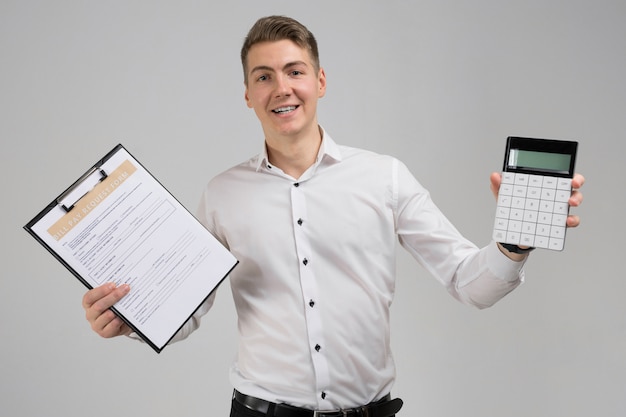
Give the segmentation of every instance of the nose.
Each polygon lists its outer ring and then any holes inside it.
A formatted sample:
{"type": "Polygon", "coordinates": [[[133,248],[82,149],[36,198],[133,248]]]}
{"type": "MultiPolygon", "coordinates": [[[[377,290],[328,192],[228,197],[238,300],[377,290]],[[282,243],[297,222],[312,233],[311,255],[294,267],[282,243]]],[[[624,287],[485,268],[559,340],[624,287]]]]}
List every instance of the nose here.
{"type": "Polygon", "coordinates": [[[275,98],[292,95],[291,94],[291,88],[289,80],[286,76],[282,75],[276,77],[275,94],[275,98]]]}

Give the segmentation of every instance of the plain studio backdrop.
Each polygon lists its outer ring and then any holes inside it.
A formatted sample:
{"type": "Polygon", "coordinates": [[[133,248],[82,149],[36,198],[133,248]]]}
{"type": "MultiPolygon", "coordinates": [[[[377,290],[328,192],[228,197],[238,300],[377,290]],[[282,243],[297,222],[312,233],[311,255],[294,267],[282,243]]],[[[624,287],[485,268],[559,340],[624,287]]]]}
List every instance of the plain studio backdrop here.
{"type": "Polygon", "coordinates": [[[4,416],[227,416],[232,389],[227,376],[236,346],[236,319],[227,279],[219,290],[216,304],[196,333],[158,355],[147,346],[125,338],[103,340],[89,329],[80,301],[86,289],[21,227],[115,144],[122,142],[188,209],[195,211],[203,186],[213,175],[259,152],[264,138],[254,113],[245,106],[239,50],[247,30],[261,15],[286,14],[299,19],[317,35],[329,92],[320,102],[320,122],[338,142],[400,157],[431,192],[436,203],[466,236],[481,246],[489,243],[495,206],[488,184],[489,173],[501,169],[506,136],[515,135],[580,141],[577,170],[586,176],[585,203],[574,212],[582,217],[582,226],[569,232],[564,252],[536,250],[527,264],[527,282],[492,308],[480,312],[457,302],[402,249],[398,249],[397,292],[392,311],[392,337],[398,376],[393,394],[406,400],[401,416],[520,417],[524,416],[621,417],[626,413],[626,285],[621,260],[624,256],[624,159],[626,123],[626,4],[623,0],[407,1],[214,2],[210,1],[48,1],[1,0],[0,5],[0,109],[1,165],[3,179],[1,229],[5,232],[0,287],[0,406],[4,416]]]}

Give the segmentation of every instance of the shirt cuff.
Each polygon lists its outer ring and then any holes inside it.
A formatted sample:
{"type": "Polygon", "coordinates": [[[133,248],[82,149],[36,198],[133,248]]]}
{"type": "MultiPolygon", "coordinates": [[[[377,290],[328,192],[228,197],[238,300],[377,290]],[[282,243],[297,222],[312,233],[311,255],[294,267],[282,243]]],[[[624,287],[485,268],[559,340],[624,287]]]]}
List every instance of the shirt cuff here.
{"type": "Polygon", "coordinates": [[[524,272],[523,267],[528,257],[526,257],[520,261],[514,261],[501,252],[496,242],[492,240],[486,249],[486,255],[487,263],[494,275],[508,282],[513,282],[518,280],[522,282],[524,281],[524,272]]]}
{"type": "Polygon", "coordinates": [[[139,341],[143,343],[145,343],[145,342],[136,332],[132,332],[126,336],[128,337],[128,338],[139,341]]]}

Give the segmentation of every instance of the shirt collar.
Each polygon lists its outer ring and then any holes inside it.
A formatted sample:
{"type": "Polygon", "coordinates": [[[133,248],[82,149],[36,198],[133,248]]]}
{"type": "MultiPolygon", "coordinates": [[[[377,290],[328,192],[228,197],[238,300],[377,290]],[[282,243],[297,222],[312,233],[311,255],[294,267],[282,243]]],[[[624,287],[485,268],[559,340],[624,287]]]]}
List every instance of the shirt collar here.
{"type": "MultiPolygon", "coordinates": [[[[315,163],[318,164],[326,157],[330,158],[336,162],[340,162],[342,158],[339,146],[336,143],[324,129],[320,125],[320,129],[322,134],[322,142],[315,163]]],[[[259,171],[262,166],[269,166],[269,159],[265,142],[263,142],[262,151],[257,155],[256,171],[259,171]]]]}

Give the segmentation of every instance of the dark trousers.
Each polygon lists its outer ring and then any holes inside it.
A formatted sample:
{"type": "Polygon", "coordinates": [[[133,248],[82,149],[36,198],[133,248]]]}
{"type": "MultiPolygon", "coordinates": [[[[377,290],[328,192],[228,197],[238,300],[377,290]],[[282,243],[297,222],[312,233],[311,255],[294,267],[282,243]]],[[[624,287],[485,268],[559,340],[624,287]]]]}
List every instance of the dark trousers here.
{"type": "MultiPolygon", "coordinates": [[[[266,414],[261,413],[250,409],[239,403],[233,398],[231,408],[230,417],[266,417],[266,414]]],[[[396,417],[395,416],[389,416],[391,417],[396,417]]]]}

